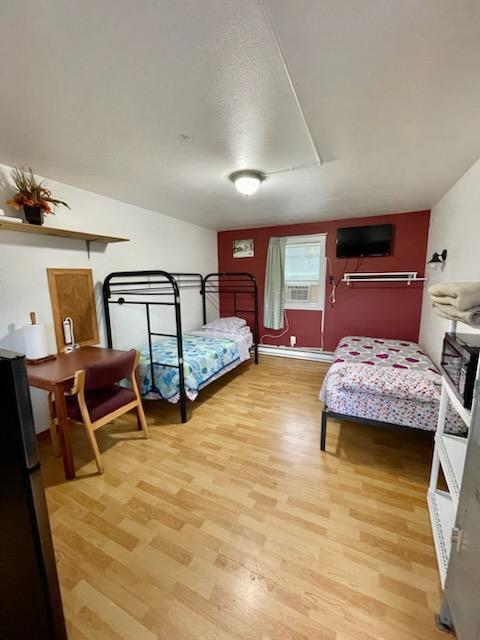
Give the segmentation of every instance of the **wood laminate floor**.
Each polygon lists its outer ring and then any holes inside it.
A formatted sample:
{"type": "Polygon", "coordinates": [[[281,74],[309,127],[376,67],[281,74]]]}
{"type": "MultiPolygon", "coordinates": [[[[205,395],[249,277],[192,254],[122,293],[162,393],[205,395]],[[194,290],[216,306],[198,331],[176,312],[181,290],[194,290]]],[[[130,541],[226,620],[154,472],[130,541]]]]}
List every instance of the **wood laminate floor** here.
{"type": "Polygon", "coordinates": [[[345,423],[329,427],[326,455],[319,452],[320,403],[318,393],[326,367],[322,364],[261,356],[260,366],[245,365],[203,391],[199,401],[189,406],[190,422],[179,425],[177,409],[162,402],[146,403],[151,440],[139,439],[133,418],[123,418],[97,432],[107,473],[98,476],[81,426],[73,426],[78,478],[70,482],[63,480],[61,462],[52,456],[48,440],[41,445],[47,494],[70,640],[395,640],[444,638],[434,627],[434,615],[440,603],[439,583],[425,499],[432,441],[426,434],[409,431],[403,434],[345,423]]]}

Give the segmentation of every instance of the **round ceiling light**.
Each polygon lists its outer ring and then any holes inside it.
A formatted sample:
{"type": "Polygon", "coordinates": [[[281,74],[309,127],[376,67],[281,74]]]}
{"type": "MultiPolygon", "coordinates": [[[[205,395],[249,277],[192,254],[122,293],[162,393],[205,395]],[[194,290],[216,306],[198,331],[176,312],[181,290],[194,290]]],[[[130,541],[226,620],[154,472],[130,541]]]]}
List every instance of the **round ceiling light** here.
{"type": "Polygon", "coordinates": [[[241,170],[233,173],[228,177],[230,178],[238,192],[246,196],[249,196],[255,194],[263,180],[265,180],[265,176],[262,172],[254,170],[241,170]]]}

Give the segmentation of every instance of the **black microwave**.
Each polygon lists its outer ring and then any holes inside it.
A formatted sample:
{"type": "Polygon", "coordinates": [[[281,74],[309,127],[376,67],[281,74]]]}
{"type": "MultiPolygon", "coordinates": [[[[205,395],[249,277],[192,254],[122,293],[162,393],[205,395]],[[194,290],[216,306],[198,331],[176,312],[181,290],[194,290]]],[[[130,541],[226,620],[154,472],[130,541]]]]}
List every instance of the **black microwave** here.
{"type": "Polygon", "coordinates": [[[441,367],[444,373],[451,383],[455,393],[465,408],[470,409],[472,405],[475,383],[477,366],[479,357],[480,347],[480,334],[466,334],[446,333],[444,339],[441,360],[441,367]]]}

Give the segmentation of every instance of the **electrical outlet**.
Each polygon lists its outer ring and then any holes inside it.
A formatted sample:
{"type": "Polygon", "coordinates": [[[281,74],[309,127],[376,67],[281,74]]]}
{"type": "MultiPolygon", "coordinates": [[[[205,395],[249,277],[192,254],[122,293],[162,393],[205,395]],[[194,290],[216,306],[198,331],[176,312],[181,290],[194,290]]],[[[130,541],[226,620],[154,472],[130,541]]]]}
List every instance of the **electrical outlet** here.
{"type": "Polygon", "coordinates": [[[296,343],[296,336],[290,336],[290,345],[291,347],[295,347],[296,343]]]}

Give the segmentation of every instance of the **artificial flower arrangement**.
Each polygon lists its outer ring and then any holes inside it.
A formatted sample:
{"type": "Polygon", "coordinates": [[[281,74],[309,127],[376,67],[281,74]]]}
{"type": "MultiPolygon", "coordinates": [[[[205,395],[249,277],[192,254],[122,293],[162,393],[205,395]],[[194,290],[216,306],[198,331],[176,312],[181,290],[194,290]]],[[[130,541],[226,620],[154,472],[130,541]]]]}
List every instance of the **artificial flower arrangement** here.
{"type": "Polygon", "coordinates": [[[27,221],[33,224],[43,224],[43,214],[54,214],[55,206],[62,205],[70,209],[69,205],[63,201],[52,197],[52,193],[45,185],[43,181],[38,182],[32,169],[14,168],[10,174],[16,188],[17,192],[12,198],[7,201],[7,204],[18,210],[23,207],[27,221]]]}

